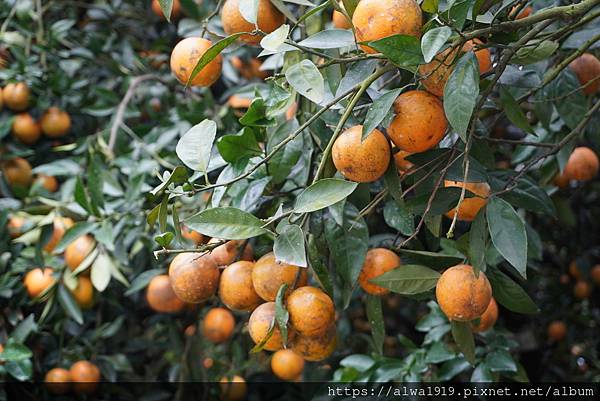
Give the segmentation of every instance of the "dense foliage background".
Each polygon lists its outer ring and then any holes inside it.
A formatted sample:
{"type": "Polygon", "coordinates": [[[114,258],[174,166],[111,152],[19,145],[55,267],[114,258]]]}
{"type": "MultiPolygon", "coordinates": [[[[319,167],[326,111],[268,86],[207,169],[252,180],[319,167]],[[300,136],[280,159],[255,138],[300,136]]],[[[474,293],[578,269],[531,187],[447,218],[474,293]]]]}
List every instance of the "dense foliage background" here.
{"type": "MultiPolygon", "coordinates": [[[[181,14],[169,22],[152,11],[151,1],[78,1],[4,0],[0,2],[0,83],[25,83],[31,91],[27,112],[38,121],[51,105],[70,114],[70,133],[25,144],[10,133],[18,113],[4,106],[0,114],[0,164],[22,157],[34,168],[32,185],[13,185],[4,169],[0,181],[0,345],[0,378],[10,381],[42,380],[50,369],[89,359],[99,367],[103,381],[217,381],[225,376],[273,380],[267,351],[249,352],[255,345],[247,332],[248,313],[237,313],[234,335],[216,346],[202,334],[201,323],[209,308],[221,305],[218,296],[177,313],[158,313],[147,306],[146,287],[154,276],[166,273],[173,253],[197,247],[181,230],[180,222],[208,237],[249,240],[255,260],[274,249],[278,259],[309,267],[310,284],[322,288],[336,301],[337,345],[332,356],[304,370],[304,380],[447,381],[600,381],[599,331],[600,313],[600,180],[572,181],[557,186],[555,180],[577,145],[600,152],[598,92],[586,95],[569,63],[583,53],[599,54],[600,2],[525,1],[423,0],[424,25],[421,39],[405,35],[370,43],[378,52],[368,55],[356,47],[353,31],[332,28],[333,1],[272,1],[285,14],[290,31],[279,30],[260,45],[250,46],[224,33],[215,1],[181,0],[181,14]],[[492,69],[481,74],[473,51],[458,56],[443,100],[450,131],[437,147],[409,158],[417,169],[399,175],[393,162],[380,181],[356,184],[338,174],[330,158],[332,142],[342,129],[361,124],[384,131],[394,117],[392,102],[402,92],[423,87],[416,67],[430,61],[445,46],[462,47],[462,41],[474,38],[491,51],[492,69]],[[474,336],[466,324],[450,323],[435,301],[434,288],[442,270],[465,261],[486,273],[500,308],[498,323],[489,331],[474,336]],[[180,38],[202,35],[221,43],[222,77],[209,88],[187,87],[176,80],[169,67],[169,55],[180,38]],[[413,270],[400,268],[380,284],[393,291],[381,297],[366,294],[356,284],[368,247],[393,248],[413,270]],[[443,185],[443,179],[462,181],[488,182],[493,195],[473,223],[447,218],[443,214],[474,194],[443,185]],[[24,277],[33,267],[52,267],[57,282],[33,300],[24,287],[24,277]],[[95,248],[75,272],[65,267],[64,249],[86,234],[95,239],[95,248]],[[71,294],[87,267],[93,287],[93,305],[81,305],[71,294]],[[47,251],[56,217],[69,217],[75,224],[47,251]],[[55,176],[59,189],[50,191],[38,176],[55,176]],[[564,322],[564,336],[548,327],[555,321],[564,322]],[[515,19],[516,15],[531,6],[531,16],[515,19]]],[[[348,10],[357,6],[353,0],[343,2],[348,10]]]]}

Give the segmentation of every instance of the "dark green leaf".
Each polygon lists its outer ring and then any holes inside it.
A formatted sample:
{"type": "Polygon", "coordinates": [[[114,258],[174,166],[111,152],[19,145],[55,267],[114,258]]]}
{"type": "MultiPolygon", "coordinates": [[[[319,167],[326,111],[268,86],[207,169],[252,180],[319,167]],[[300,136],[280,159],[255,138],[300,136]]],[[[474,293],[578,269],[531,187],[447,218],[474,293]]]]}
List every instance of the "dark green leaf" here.
{"type": "Polygon", "coordinates": [[[366,311],[371,330],[373,341],[375,348],[375,352],[381,355],[383,348],[383,344],[385,336],[385,328],[382,309],[381,298],[380,296],[367,295],[366,302],[366,311]]]}
{"type": "Polygon", "coordinates": [[[436,55],[452,34],[452,29],[447,26],[443,26],[428,30],[423,36],[421,40],[421,47],[424,59],[424,61],[428,63],[431,62],[436,55]]]}
{"type": "Polygon", "coordinates": [[[494,297],[498,302],[508,309],[514,312],[526,314],[534,314],[539,312],[539,308],[537,306],[523,289],[509,277],[496,268],[489,267],[486,274],[491,284],[494,297]]]}
{"type": "Polygon", "coordinates": [[[327,30],[320,31],[312,35],[298,43],[299,45],[310,48],[325,49],[330,49],[346,47],[354,45],[354,35],[351,30],[339,29],[325,29],[327,30]]]}
{"type": "Polygon", "coordinates": [[[174,0],[159,0],[159,4],[164,16],[166,20],[170,22],[171,21],[171,17],[173,6],[173,4],[174,0]]]}
{"type": "Polygon", "coordinates": [[[318,104],[324,99],[324,81],[322,75],[314,64],[310,60],[304,59],[299,63],[292,66],[285,71],[285,76],[289,84],[299,93],[307,98],[311,101],[318,104]]]}
{"type": "Polygon", "coordinates": [[[334,204],[344,199],[354,191],[358,184],[354,182],[333,178],[326,178],[316,182],[299,194],[295,202],[294,213],[307,213],[319,210],[334,204]]]}
{"type": "Polygon", "coordinates": [[[486,265],[485,258],[489,236],[486,219],[485,209],[481,209],[471,224],[471,228],[469,234],[469,260],[477,275],[479,271],[486,272],[486,265]]]}
{"type": "Polygon", "coordinates": [[[464,140],[466,139],[466,134],[479,93],[479,69],[478,62],[473,52],[468,52],[460,58],[449,77],[444,89],[444,110],[449,123],[464,140]]]}
{"type": "Polygon", "coordinates": [[[498,251],[524,278],[526,277],[527,257],[527,239],[525,225],[522,219],[508,202],[496,197],[491,197],[488,201],[486,209],[489,232],[493,245],[498,251]]]}
{"type": "Polygon", "coordinates": [[[79,306],[72,296],[68,289],[63,285],[58,285],[58,296],[59,302],[68,315],[79,324],[83,324],[83,318],[81,310],[79,306]]]}
{"type": "Polygon", "coordinates": [[[305,249],[304,236],[303,232],[300,226],[294,224],[290,224],[284,226],[281,232],[276,238],[273,247],[274,254],[277,260],[285,263],[302,267],[307,267],[306,253],[305,249]]]}
{"type": "Polygon", "coordinates": [[[470,326],[469,322],[451,321],[452,331],[452,335],[455,342],[467,361],[473,366],[475,362],[475,346],[473,334],[470,326]]]}
{"type": "Polygon", "coordinates": [[[288,331],[287,326],[289,319],[289,313],[285,307],[285,303],[284,299],[288,284],[282,284],[277,293],[275,301],[276,305],[275,317],[281,334],[282,340],[284,347],[286,346],[288,335],[288,331]]]}
{"type": "Polygon", "coordinates": [[[463,262],[464,258],[461,256],[452,255],[441,253],[426,251],[422,251],[406,249],[401,249],[400,252],[406,258],[413,262],[434,268],[441,269],[457,265],[463,262]]]}
{"type": "Polygon", "coordinates": [[[265,223],[251,214],[235,208],[229,207],[222,208],[217,208],[207,209],[185,220],[185,224],[191,229],[208,236],[226,239],[246,239],[270,232],[261,226],[265,223]]]}
{"type": "Polygon", "coordinates": [[[374,101],[372,105],[368,110],[364,123],[362,131],[362,140],[364,141],[367,137],[382,121],[390,110],[394,102],[400,93],[402,88],[400,88],[389,91],[374,101]]]}
{"type": "Polygon", "coordinates": [[[236,134],[225,135],[219,138],[217,145],[219,152],[225,161],[232,163],[242,159],[248,159],[255,156],[261,155],[262,151],[256,139],[254,132],[251,128],[245,128],[236,134]]]}
{"type": "Polygon", "coordinates": [[[511,122],[520,128],[528,133],[533,134],[534,132],[525,114],[511,93],[507,90],[505,86],[500,85],[500,99],[502,106],[502,108],[511,122]]]}
{"type": "Polygon", "coordinates": [[[378,285],[398,294],[409,295],[419,294],[434,288],[441,274],[427,267],[419,265],[401,265],[401,266],[386,273],[368,281],[378,285]]]}
{"type": "Polygon", "coordinates": [[[417,66],[424,63],[423,56],[419,39],[413,36],[399,34],[390,36],[374,41],[366,43],[369,46],[382,53],[394,63],[401,68],[403,68],[413,72],[416,71],[417,66]]]}
{"type": "Polygon", "coordinates": [[[516,363],[508,351],[500,349],[489,353],[486,356],[485,363],[489,370],[493,372],[517,372],[517,367],[516,363]]]}

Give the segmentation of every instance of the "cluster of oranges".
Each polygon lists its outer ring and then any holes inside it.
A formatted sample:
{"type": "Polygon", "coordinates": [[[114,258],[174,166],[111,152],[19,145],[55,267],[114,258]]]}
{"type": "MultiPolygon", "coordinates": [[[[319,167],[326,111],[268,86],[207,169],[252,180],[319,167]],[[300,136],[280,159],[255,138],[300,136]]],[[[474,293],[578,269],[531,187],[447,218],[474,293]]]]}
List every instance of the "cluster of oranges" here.
{"type": "Polygon", "coordinates": [[[101,376],[99,368],[94,364],[86,360],[81,360],[72,364],[69,370],[62,368],[53,368],[46,373],[45,380],[46,386],[49,391],[54,394],[66,394],[72,390],[78,394],[86,394],[93,393],[97,387],[101,376]]]}

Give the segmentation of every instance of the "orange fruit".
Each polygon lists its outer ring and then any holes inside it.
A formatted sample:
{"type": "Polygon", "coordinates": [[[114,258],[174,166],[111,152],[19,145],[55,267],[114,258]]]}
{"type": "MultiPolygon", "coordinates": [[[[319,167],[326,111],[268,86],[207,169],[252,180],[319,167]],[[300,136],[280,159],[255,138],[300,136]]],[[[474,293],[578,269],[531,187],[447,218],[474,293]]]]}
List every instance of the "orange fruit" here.
{"type": "Polygon", "coordinates": [[[584,53],[569,64],[570,68],[574,71],[581,85],[586,87],[583,90],[584,94],[589,95],[595,94],[600,88],[600,60],[592,54],[588,53],[584,53]],[[593,83],[588,84],[591,80],[593,83]]]}
{"type": "Polygon", "coordinates": [[[68,133],[71,127],[71,120],[68,113],[56,107],[50,107],[42,116],[40,122],[42,132],[48,137],[53,138],[62,137],[68,133]]]}
{"type": "Polygon", "coordinates": [[[50,393],[55,394],[65,394],[69,392],[71,385],[71,376],[70,371],[62,368],[53,368],[46,373],[44,381],[46,387],[50,393]]]}
{"type": "Polygon", "coordinates": [[[553,184],[559,188],[563,189],[568,187],[570,182],[570,179],[564,173],[559,173],[555,176],[553,180],[553,184]]]}
{"type": "Polygon", "coordinates": [[[393,155],[395,164],[401,176],[408,171],[413,168],[414,164],[405,158],[413,154],[403,150],[399,150],[393,155]]]}
{"type": "MultiPolygon", "coordinates": [[[[533,12],[533,8],[529,6],[527,6],[516,16],[516,20],[525,18],[529,16],[533,12]]],[[[516,6],[511,9],[511,14],[514,14],[518,8],[516,6]]]]}
{"type": "Polygon", "coordinates": [[[247,261],[239,261],[230,265],[222,271],[219,286],[219,295],[221,300],[228,308],[239,311],[252,311],[263,301],[256,292],[253,285],[252,276],[252,272],[254,267],[254,263],[247,261]]]}
{"type": "MultiPolygon", "coordinates": [[[[274,320],[276,307],[275,302],[267,302],[258,306],[251,314],[248,323],[248,329],[250,336],[255,343],[258,344],[263,340],[268,333],[272,324],[274,324],[274,329],[272,335],[266,342],[263,349],[269,351],[275,351],[283,348],[283,342],[279,328],[277,324],[274,320]]],[[[293,335],[293,331],[288,331],[288,340],[290,340],[293,335]]]]}
{"type": "Polygon", "coordinates": [[[81,360],[76,362],[71,366],[70,371],[71,378],[75,392],[78,393],[91,393],[95,391],[98,385],[101,376],[100,371],[96,365],[86,360],[81,360]]]}
{"type": "Polygon", "coordinates": [[[182,225],[181,230],[181,234],[183,238],[195,244],[195,245],[199,245],[203,243],[204,241],[204,236],[196,231],[190,229],[182,225]]]}
{"type": "Polygon", "coordinates": [[[589,284],[585,281],[579,280],[581,281],[577,281],[574,287],[574,294],[575,298],[582,300],[588,298],[591,294],[591,288],[589,284]]]}
{"type": "Polygon", "coordinates": [[[232,336],[235,325],[235,320],[233,315],[228,309],[217,307],[209,310],[204,319],[202,327],[203,335],[210,341],[217,344],[227,341],[232,336]]]}
{"type": "Polygon", "coordinates": [[[222,377],[219,382],[220,394],[220,398],[224,401],[240,401],[246,398],[247,390],[247,385],[244,379],[237,375],[232,376],[234,377],[222,377]]]}
{"type": "Polygon", "coordinates": [[[271,368],[273,372],[278,378],[288,381],[294,380],[302,374],[305,363],[303,357],[291,349],[282,349],[284,350],[279,350],[274,353],[271,359],[271,368]]]}
{"type": "Polygon", "coordinates": [[[286,297],[296,288],[306,285],[307,281],[307,276],[306,269],[296,266],[276,261],[274,253],[271,252],[266,254],[256,262],[252,271],[252,281],[254,289],[261,298],[266,301],[274,301],[279,289],[284,283],[288,285],[286,292],[286,297]]]}
{"type": "Polygon", "coordinates": [[[388,128],[388,135],[393,142],[399,149],[410,152],[422,152],[430,149],[436,146],[442,139],[445,135],[448,124],[444,112],[442,102],[436,97],[427,92],[418,90],[414,90],[403,93],[399,96],[394,103],[394,110],[396,115],[388,128]]]}
{"type": "Polygon", "coordinates": [[[23,111],[28,107],[29,103],[30,91],[28,86],[24,83],[9,83],[4,87],[2,95],[4,104],[10,109],[14,111],[23,111]]]}
{"type": "Polygon", "coordinates": [[[71,271],[74,271],[93,250],[95,247],[96,243],[91,235],[85,235],[78,238],[69,244],[65,249],[64,255],[65,263],[71,271]]]}
{"type": "MultiPolygon", "coordinates": [[[[170,64],[171,71],[182,84],[186,85],[197,63],[205,52],[212,46],[212,41],[198,37],[190,37],[179,41],[171,53],[170,64]]],[[[222,56],[220,53],[206,65],[202,68],[190,83],[191,86],[197,86],[208,87],[218,80],[221,74],[222,64],[222,56]]]]}
{"type": "Polygon", "coordinates": [[[563,340],[566,336],[567,332],[567,328],[566,324],[562,321],[555,320],[550,323],[547,329],[547,334],[549,339],[553,341],[559,341],[563,340]]]}
{"type": "Polygon", "coordinates": [[[436,295],[439,306],[450,320],[463,321],[470,321],[481,316],[486,310],[492,298],[492,293],[491,286],[487,278],[483,272],[479,272],[479,277],[475,277],[472,266],[461,264],[452,267],[446,270],[439,279],[436,286],[436,295]]]}
{"type": "Polygon", "coordinates": [[[56,281],[52,274],[53,274],[53,269],[49,268],[44,268],[43,270],[40,268],[34,268],[26,273],[25,277],[23,282],[26,289],[30,298],[34,298],[38,296],[48,289],[50,286],[54,285],[56,281]]]}
{"type": "Polygon", "coordinates": [[[231,96],[230,96],[227,103],[231,108],[236,109],[244,109],[249,108],[251,104],[253,99],[252,99],[235,94],[231,96]]]}
{"type": "Polygon", "coordinates": [[[294,119],[298,110],[298,106],[297,102],[294,101],[289,107],[286,112],[285,115],[285,117],[286,121],[290,121],[294,119]]]}
{"type": "Polygon", "coordinates": [[[384,295],[389,293],[389,290],[383,287],[377,285],[370,282],[370,280],[379,276],[389,271],[400,267],[401,261],[399,257],[393,252],[388,249],[382,248],[375,248],[369,250],[366,255],[359,277],[359,284],[366,293],[373,295],[384,295]]]}
{"type": "Polygon", "coordinates": [[[74,298],[78,304],[82,309],[87,309],[91,308],[94,302],[94,289],[91,281],[88,277],[82,276],[78,276],[78,283],[77,287],[73,290],[71,292],[74,298]]]}
{"type": "MultiPolygon", "coordinates": [[[[336,10],[334,10],[332,16],[332,18],[333,26],[338,29],[350,29],[352,26],[351,22],[343,13],[336,10]]],[[[344,3],[340,2],[340,7],[344,8],[343,4],[344,3]]]]}
{"type": "MultiPolygon", "coordinates": [[[[171,19],[174,20],[178,19],[181,13],[181,7],[180,0],[173,0],[173,3],[171,13],[171,19]]],[[[158,0],[153,0],[152,3],[152,9],[153,13],[159,17],[164,18],[164,15],[159,2],[158,0]]]]}
{"type": "Polygon", "coordinates": [[[488,330],[495,325],[498,317],[498,307],[496,302],[493,297],[492,297],[490,302],[484,313],[480,316],[478,325],[473,323],[475,322],[471,322],[471,327],[474,332],[484,332],[488,330]]]}
{"type": "Polygon", "coordinates": [[[203,365],[205,369],[209,369],[213,367],[214,363],[214,360],[211,358],[205,358],[203,361],[203,365]]]}
{"type": "Polygon", "coordinates": [[[184,331],[184,335],[187,337],[192,337],[196,334],[197,330],[197,329],[195,325],[188,325],[184,331]]]}
{"type": "MultiPolygon", "coordinates": [[[[453,70],[454,62],[458,59],[457,51],[450,48],[446,48],[435,56],[431,62],[421,65],[418,70],[422,78],[422,83],[427,91],[439,97],[443,96],[446,83],[453,70]]],[[[480,74],[483,74],[491,70],[492,65],[491,60],[491,54],[488,48],[482,48],[474,52],[479,65],[480,74]]],[[[479,47],[482,43],[478,38],[465,42],[460,52],[467,52],[472,50],[477,46],[479,47]]]]}
{"type": "MultiPolygon", "coordinates": [[[[221,11],[221,19],[224,31],[229,35],[241,32],[252,32],[255,28],[254,24],[247,21],[242,15],[239,10],[239,0],[226,0],[221,11]]],[[[268,34],[274,31],[282,25],[285,21],[285,16],[268,0],[259,0],[258,6],[257,25],[260,30],[268,34]]],[[[238,38],[243,42],[254,45],[259,43],[263,36],[259,34],[255,35],[245,34],[238,38]]]]}
{"type": "Polygon", "coordinates": [[[336,327],[333,323],[326,331],[325,333],[319,336],[313,337],[298,335],[291,341],[291,349],[301,355],[306,361],[320,361],[330,356],[336,348],[337,341],[336,334],[336,327]]]}
{"type": "Polygon", "coordinates": [[[10,160],[5,161],[1,163],[2,171],[5,178],[9,185],[14,186],[28,187],[32,181],[32,168],[27,160],[19,157],[17,157],[10,160]]]}
{"type": "Polygon", "coordinates": [[[52,253],[54,249],[58,243],[63,237],[67,229],[73,226],[74,222],[71,218],[61,217],[55,217],[53,221],[53,231],[51,236],[47,243],[45,244],[43,249],[48,253],[52,253]]]}
{"type": "Polygon", "coordinates": [[[49,192],[56,192],[58,189],[58,182],[56,178],[55,177],[43,174],[38,174],[35,180],[36,184],[37,183],[44,188],[49,192]]]}
{"type": "MultiPolygon", "coordinates": [[[[253,260],[253,250],[250,244],[243,240],[232,240],[234,241],[229,241],[224,244],[219,246],[211,251],[210,255],[218,266],[227,266],[237,260],[238,256],[241,260],[245,260],[249,261],[253,260]],[[247,243],[242,253],[241,248],[244,243],[247,243]]],[[[221,239],[213,238],[207,243],[212,244],[221,242],[221,239]]]]}
{"type": "Polygon", "coordinates": [[[25,218],[18,216],[11,216],[8,221],[7,226],[8,231],[11,238],[16,238],[23,234],[22,228],[23,226],[26,222],[25,218]]]}
{"type": "MultiPolygon", "coordinates": [[[[364,42],[373,41],[397,34],[411,35],[420,38],[422,25],[422,13],[420,8],[415,0],[361,0],[356,7],[352,19],[352,23],[355,29],[356,38],[358,42],[364,42]]],[[[375,49],[369,47],[365,45],[360,45],[363,50],[368,53],[376,53],[375,49]]]]}
{"type": "Polygon", "coordinates": [[[172,288],[168,275],[162,275],[158,275],[152,278],[146,290],[146,299],[151,309],[157,312],[164,313],[173,313],[181,311],[186,304],[178,298],[172,288]]]}
{"type": "Polygon", "coordinates": [[[305,286],[297,289],[292,292],[287,299],[286,307],[289,313],[289,320],[295,331],[299,334],[304,336],[313,337],[323,335],[335,320],[335,308],[332,300],[325,292],[315,287],[305,286]]]}
{"type": "Polygon", "coordinates": [[[576,147],[569,157],[563,174],[570,179],[581,181],[586,181],[590,180],[596,176],[598,172],[600,164],[598,157],[594,151],[587,147],[576,147]]]}
{"type": "Polygon", "coordinates": [[[172,287],[178,298],[187,303],[200,303],[208,299],[214,295],[217,289],[219,281],[219,270],[213,259],[208,254],[190,253],[179,253],[172,261],[169,267],[169,276],[172,287]]]}
{"type": "Polygon", "coordinates": [[[385,172],[389,164],[391,154],[389,142],[380,130],[374,129],[363,142],[361,141],[362,133],[362,125],[357,125],[343,131],[335,141],[332,150],[332,156],[333,162],[337,170],[345,177],[350,180],[357,182],[372,182],[378,180],[385,172]]]}
{"type": "MultiPolygon", "coordinates": [[[[463,199],[458,209],[458,220],[467,221],[473,221],[480,209],[486,205],[488,197],[490,193],[490,186],[486,183],[467,183],[449,180],[445,180],[445,187],[458,187],[460,188],[465,187],[467,191],[469,191],[478,196],[463,199]]],[[[452,219],[457,211],[455,207],[446,213],[446,216],[452,219]]]]}
{"type": "Polygon", "coordinates": [[[40,126],[33,118],[29,113],[20,113],[15,116],[13,121],[12,128],[12,132],[14,137],[21,142],[28,145],[32,145],[38,141],[41,135],[41,130],[40,126]]]}

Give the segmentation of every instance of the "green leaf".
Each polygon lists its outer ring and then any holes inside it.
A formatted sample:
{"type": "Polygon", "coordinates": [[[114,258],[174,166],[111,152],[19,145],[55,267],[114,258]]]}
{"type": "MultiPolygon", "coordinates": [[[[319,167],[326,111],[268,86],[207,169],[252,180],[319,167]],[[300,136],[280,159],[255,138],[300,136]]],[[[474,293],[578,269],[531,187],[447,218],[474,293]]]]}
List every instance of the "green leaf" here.
{"type": "Polygon", "coordinates": [[[417,66],[424,63],[423,55],[421,50],[421,46],[418,38],[410,35],[405,35],[400,34],[390,36],[374,41],[365,43],[370,47],[382,53],[394,63],[401,68],[406,69],[412,72],[416,71],[417,66]]]}
{"type": "Polygon", "coordinates": [[[450,124],[463,140],[466,140],[466,134],[474,108],[476,104],[479,93],[479,68],[477,60],[473,52],[468,52],[459,59],[450,76],[444,88],[444,101],[443,103],[446,116],[450,124]]]}
{"type": "Polygon", "coordinates": [[[261,235],[270,232],[262,227],[264,223],[253,215],[236,208],[230,207],[217,208],[207,209],[185,220],[186,226],[205,235],[225,239],[245,239],[261,235]]]}
{"type": "Polygon", "coordinates": [[[288,286],[285,282],[280,287],[277,293],[275,301],[276,305],[275,318],[281,334],[282,340],[284,347],[285,347],[287,343],[288,333],[287,325],[289,320],[289,313],[285,307],[284,297],[288,286]]]}
{"type": "Polygon", "coordinates": [[[452,29],[447,26],[443,26],[428,30],[423,36],[421,40],[421,48],[425,63],[431,62],[436,55],[452,34],[452,29]]]}
{"type": "Polygon", "coordinates": [[[469,234],[469,260],[477,275],[479,271],[486,272],[486,264],[485,257],[487,248],[487,244],[489,236],[488,231],[485,212],[485,209],[480,210],[471,224],[471,228],[469,234]]]}
{"type": "Polygon", "coordinates": [[[112,260],[108,255],[103,252],[101,252],[96,258],[94,262],[91,267],[91,281],[93,285],[97,291],[102,292],[106,289],[111,280],[113,267],[111,266],[114,264],[112,260]]]}
{"type": "Polygon", "coordinates": [[[98,223],[86,222],[77,222],[67,230],[54,249],[53,253],[58,254],[62,253],[69,244],[78,238],[89,233],[94,230],[98,227],[98,223]]]}
{"type": "Polygon", "coordinates": [[[505,350],[500,349],[491,352],[487,354],[485,359],[485,363],[489,370],[493,372],[517,372],[518,368],[516,363],[509,352],[505,350]]]}
{"type": "Polygon", "coordinates": [[[263,37],[260,42],[261,47],[267,50],[276,52],[284,43],[288,35],[291,27],[287,24],[283,24],[278,28],[274,31],[263,37]]]}
{"type": "Polygon", "coordinates": [[[285,73],[286,80],[296,91],[318,105],[324,99],[324,81],[322,76],[317,67],[309,60],[305,59],[300,62],[288,68],[285,73]]]}
{"type": "Polygon", "coordinates": [[[90,214],[94,214],[90,202],[89,198],[86,192],[84,187],[83,182],[80,176],[76,176],[76,182],[74,192],[74,198],[77,203],[85,210],[90,214]]]}
{"type": "Polygon", "coordinates": [[[372,105],[368,110],[363,127],[361,140],[364,141],[367,137],[381,122],[389,112],[394,102],[400,93],[402,89],[398,88],[390,91],[384,94],[374,101],[372,105]]]}
{"type": "Polygon", "coordinates": [[[342,2],[346,11],[351,18],[360,0],[342,0],[342,2]]]}
{"type": "Polygon", "coordinates": [[[167,231],[168,206],[168,204],[169,196],[165,194],[161,202],[158,216],[159,226],[160,231],[164,233],[165,232],[167,231]]]}
{"type": "Polygon", "coordinates": [[[539,308],[537,306],[525,291],[507,275],[503,273],[495,267],[489,267],[486,273],[492,287],[493,293],[495,300],[511,311],[526,314],[535,314],[539,312],[539,308]]]}
{"type": "Polygon", "coordinates": [[[308,256],[311,267],[316,276],[317,280],[328,295],[333,298],[333,293],[334,289],[326,263],[326,257],[318,250],[322,248],[317,247],[317,243],[325,245],[327,244],[323,244],[324,240],[322,236],[318,241],[315,236],[309,234],[308,247],[308,256]]]}
{"type": "Polygon", "coordinates": [[[553,103],[559,115],[570,129],[574,129],[582,119],[588,109],[586,97],[581,90],[576,90],[581,86],[574,72],[569,68],[565,68],[554,80],[549,83],[543,92],[545,94],[545,98],[553,103]]]}
{"type": "Polygon", "coordinates": [[[124,294],[126,296],[133,294],[146,287],[152,278],[160,274],[164,273],[164,269],[152,269],[143,272],[136,277],[132,282],[130,287],[128,289],[124,294]]]}
{"type": "Polygon", "coordinates": [[[488,201],[486,209],[489,232],[493,245],[504,258],[526,279],[527,255],[527,240],[525,224],[522,219],[508,202],[497,197],[491,197],[488,201]]]}
{"type": "Polygon", "coordinates": [[[183,166],[178,166],[171,172],[165,171],[162,178],[163,182],[152,190],[150,193],[155,196],[157,196],[161,193],[172,183],[183,183],[187,181],[189,177],[188,176],[187,169],[183,166]]]}
{"type": "Polygon", "coordinates": [[[395,293],[406,295],[420,294],[434,288],[441,274],[427,267],[419,265],[401,265],[401,266],[368,281],[382,287],[386,288],[395,293]]]}
{"type": "MultiPolygon", "coordinates": [[[[295,139],[285,145],[281,150],[274,154],[268,164],[269,168],[269,172],[273,178],[273,183],[278,184],[284,182],[302,155],[304,148],[304,141],[302,135],[298,135],[295,139]]],[[[286,122],[270,133],[267,143],[267,152],[271,153],[275,147],[288,137],[291,133],[297,129],[299,125],[295,118],[291,121],[286,122]]]]}
{"type": "Polygon", "coordinates": [[[207,171],[213,144],[217,130],[216,122],[206,119],[189,129],[179,140],[176,147],[176,153],[180,160],[189,168],[195,171],[203,172],[207,171]]]}
{"type": "Polygon", "coordinates": [[[23,344],[10,339],[6,344],[2,353],[0,353],[0,359],[4,361],[19,361],[31,358],[33,354],[29,348],[23,344]]]}
{"type": "Polygon", "coordinates": [[[7,362],[5,368],[8,373],[17,380],[22,381],[28,380],[31,378],[33,371],[32,367],[32,363],[30,359],[26,359],[24,360],[7,362]]]}
{"type": "Polygon", "coordinates": [[[298,45],[310,48],[323,49],[331,49],[347,47],[354,45],[355,41],[353,32],[351,30],[339,29],[325,29],[327,30],[320,31],[299,42],[298,45]]]}
{"type": "Polygon", "coordinates": [[[515,56],[511,59],[511,63],[524,65],[537,63],[537,62],[548,59],[555,53],[559,46],[559,42],[548,40],[543,40],[533,44],[529,43],[524,47],[519,48],[516,52],[515,56]]]}
{"type": "Polygon", "coordinates": [[[475,346],[473,334],[470,326],[469,322],[451,321],[452,333],[453,338],[459,349],[464,355],[466,360],[473,366],[475,362],[475,346]]]}
{"type": "Polygon", "coordinates": [[[81,310],[79,306],[72,296],[68,289],[63,285],[58,285],[58,296],[59,302],[68,315],[79,324],[83,324],[83,318],[81,310]]]}
{"type": "Polygon", "coordinates": [[[482,383],[493,382],[494,380],[492,373],[485,362],[481,363],[474,369],[470,379],[471,382],[476,383],[482,383]]]}
{"type": "MultiPolygon", "coordinates": [[[[500,197],[515,206],[537,213],[545,213],[551,216],[556,216],[556,209],[552,200],[548,195],[545,190],[541,188],[531,177],[525,175],[518,180],[516,186],[511,191],[501,194],[500,197]]],[[[503,174],[499,174],[495,173],[491,175],[492,179],[491,183],[494,190],[501,190],[510,179],[518,173],[513,171],[503,174]]]]}
{"type": "Polygon", "coordinates": [[[358,185],[357,183],[340,179],[332,178],[326,178],[316,182],[299,194],[295,202],[294,213],[307,213],[316,211],[325,208],[338,202],[344,199],[352,193],[358,185]]]}
{"type": "Polygon", "coordinates": [[[439,4],[439,0],[424,0],[421,6],[422,10],[426,12],[431,14],[435,14],[438,12],[439,4]]]}
{"type": "Polygon", "coordinates": [[[302,267],[307,267],[306,253],[305,249],[304,236],[303,232],[300,226],[294,224],[290,224],[284,226],[281,232],[276,238],[274,242],[273,249],[276,259],[277,260],[285,263],[302,267]]]}
{"type": "Polygon", "coordinates": [[[171,17],[173,5],[174,0],[159,0],[159,4],[165,18],[168,22],[171,22],[171,17]]]}
{"type": "Polygon", "coordinates": [[[461,256],[451,255],[442,253],[426,251],[422,251],[406,249],[399,249],[401,254],[410,261],[434,268],[441,269],[461,264],[465,259],[461,256]]]}
{"type": "Polygon", "coordinates": [[[93,210],[98,211],[98,207],[104,207],[104,196],[103,187],[104,183],[103,176],[103,167],[98,159],[98,157],[93,154],[90,158],[90,164],[88,170],[88,178],[87,180],[90,198],[91,205],[93,210]]]}
{"type": "Polygon", "coordinates": [[[456,353],[449,349],[449,347],[443,342],[435,342],[431,347],[427,353],[425,360],[428,363],[432,363],[436,364],[450,360],[456,358],[456,353]]]}
{"type": "Polygon", "coordinates": [[[457,0],[450,2],[451,6],[447,12],[448,18],[452,26],[458,30],[462,30],[462,29],[467,18],[468,12],[471,7],[475,2],[475,0],[457,0]]]}
{"type": "Polygon", "coordinates": [[[507,90],[505,86],[500,85],[500,100],[502,104],[502,107],[506,114],[509,120],[518,127],[530,134],[534,134],[534,131],[526,117],[523,111],[511,93],[507,90]]]}
{"type": "Polygon", "coordinates": [[[239,32],[226,37],[219,41],[214,44],[200,57],[195,66],[186,84],[186,88],[193,81],[197,74],[226,48],[234,42],[241,36],[248,32],[239,32]]]}
{"type": "Polygon", "coordinates": [[[375,347],[375,352],[380,355],[382,354],[384,338],[385,338],[385,327],[383,317],[381,296],[367,295],[366,302],[366,308],[367,318],[370,324],[374,347],[375,347]]]}
{"type": "Polygon", "coordinates": [[[240,133],[221,136],[217,143],[217,147],[224,160],[230,163],[234,163],[242,159],[247,159],[256,156],[261,155],[262,151],[256,139],[253,129],[246,127],[239,132],[240,133]]]}
{"type": "Polygon", "coordinates": [[[274,126],[276,123],[275,119],[271,118],[267,115],[268,112],[265,101],[262,97],[256,97],[251,103],[247,111],[239,120],[240,124],[250,127],[265,127],[274,126]]]}
{"type": "Polygon", "coordinates": [[[239,13],[242,15],[243,19],[252,24],[257,24],[259,4],[259,0],[239,0],[238,5],[239,13]]]}
{"type": "Polygon", "coordinates": [[[401,208],[395,200],[390,200],[385,204],[383,212],[385,222],[391,227],[397,230],[404,235],[411,235],[414,230],[414,217],[407,208],[401,208]]]}

